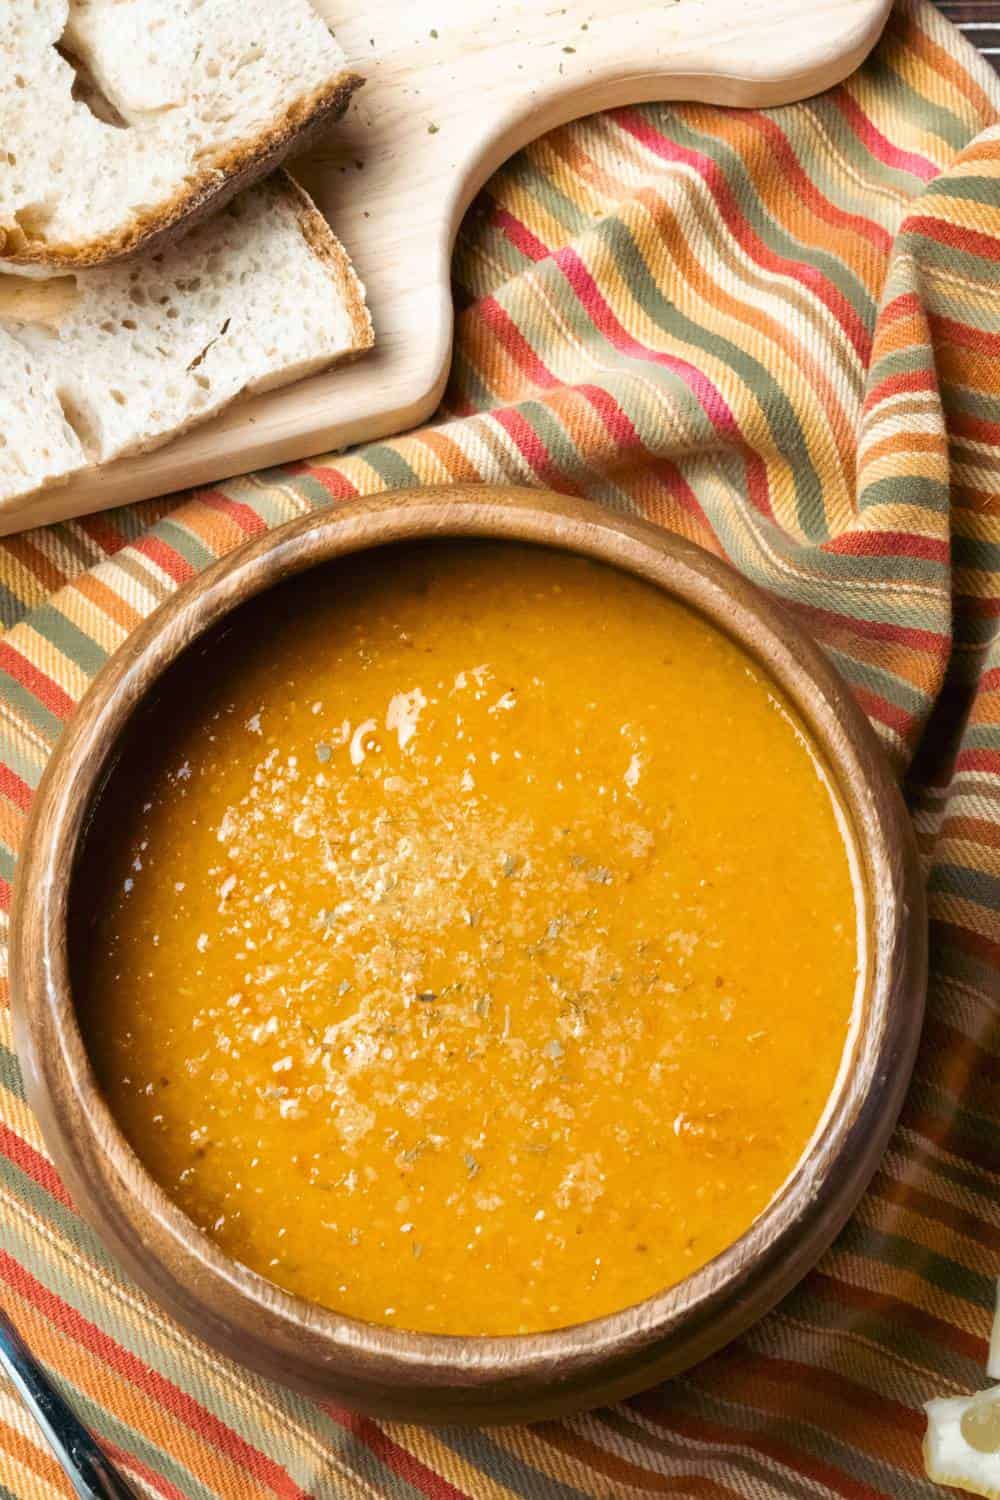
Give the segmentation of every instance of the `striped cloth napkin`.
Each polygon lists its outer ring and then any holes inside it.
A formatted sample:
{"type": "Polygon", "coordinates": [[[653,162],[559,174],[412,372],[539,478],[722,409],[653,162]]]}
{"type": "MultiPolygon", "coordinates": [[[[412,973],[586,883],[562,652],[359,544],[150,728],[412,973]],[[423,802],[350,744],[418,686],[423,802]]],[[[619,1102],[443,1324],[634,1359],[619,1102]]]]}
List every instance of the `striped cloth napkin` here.
{"type": "MultiPolygon", "coordinates": [[[[981,1385],[1000,1251],[998,1204],[1000,892],[1000,82],[929,4],[900,4],[876,53],[848,83],[809,103],[759,113],[684,105],[623,109],[556,131],[504,167],[467,217],[455,260],[458,341],[447,401],[433,426],[392,442],[0,542],[3,632],[0,642],[0,831],[4,905],[33,788],[63,724],[105,658],[182,582],[252,533],[363,492],[456,479],[543,484],[650,518],[723,555],[790,608],[825,647],[873,721],[907,789],[929,873],[933,972],[925,1038],[902,1122],[867,1197],[832,1251],[780,1309],[712,1361],[630,1402],[563,1422],[488,1432],[426,1431],[316,1406],[219,1359],[178,1328],[117,1272],[73,1210],[24,1102],[5,1009],[0,1017],[0,1299],[141,1492],[174,1500],[360,1497],[574,1500],[578,1497],[928,1497],[942,1493],[921,1476],[922,1401],[981,1385]]],[[[16,1399],[0,1386],[0,1497],[39,1500],[68,1492],[16,1399]]]]}

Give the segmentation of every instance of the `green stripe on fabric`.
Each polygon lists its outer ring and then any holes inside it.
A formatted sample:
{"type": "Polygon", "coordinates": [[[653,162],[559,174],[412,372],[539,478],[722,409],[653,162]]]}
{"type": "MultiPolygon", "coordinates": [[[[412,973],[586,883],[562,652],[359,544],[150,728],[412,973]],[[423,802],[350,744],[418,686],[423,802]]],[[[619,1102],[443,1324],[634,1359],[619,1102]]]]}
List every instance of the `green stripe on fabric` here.
{"type": "MultiPolygon", "coordinates": [[[[297,474],[292,476],[285,476],[283,482],[284,488],[291,488],[297,497],[303,499],[310,511],[329,509],[338,503],[320,480],[309,474],[297,474]]],[[[287,503],[279,511],[277,507],[269,503],[266,491],[255,502],[255,507],[270,527],[284,519],[284,512],[293,508],[287,503]]]]}
{"type": "MultiPolygon", "coordinates": [[[[866,1321],[866,1336],[896,1362],[910,1366],[912,1383],[920,1390],[924,1382],[924,1372],[930,1372],[945,1383],[972,1387],[982,1375],[981,1365],[973,1357],[937,1340],[931,1330],[933,1326],[923,1316],[919,1298],[914,1300],[913,1310],[904,1295],[890,1318],[872,1317],[866,1321]]],[[[781,1306],[779,1317],[783,1322],[808,1324],[819,1339],[843,1337],[844,1304],[838,1282],[840,1241],[837,1240],[829,1260],[821,1262],[816,1276],[805,1280],[781,1306]]],[[[856,1382],[867,1387],[873,1378],[870,1367],[860,1366],[852,1373],[856,1382]]],[[[842,1342],[840,1367],[851,1373],[852,1364],[847,1346],[842,1342]]],[[[844,1274],[845,1294],[850,1304],[850,1274],[844,1274]]],[[[755,1331],[750,1331],[748,1343],[759,1344],[755,1331]]]]}
{"type": "MultiPolygon", "coordinates": [[[[392,1473],[352,1434],[346,1431],[313,1403],[285,1388],[265,1382],[247,1373],[223,1384],[206,1382],[197,1361],[177,1361],[174,1341],[168,1338],[152,1345],[142,1319],[134,1326],[129,1316],[115,1318],[112,1333],[114,1341],[202,1406],[254,1447],[261,1437],[254,1405],[246,1399],[257,1385],[259,1399],[265,1400],[283,1417],[314,1437],[317,1450],[329,1449],[359,1472],[366,1471],[373,1481],[384,1485],[392,1473]],[[225,1394],[227,1384],[232,1391],[231,1400],[225,1394]]],[[[96,1235],[70,1211],[51,1199],[44,1189],[7,1159],[0,1157],[0,1178],[41,1222],[46,1222],[72,1246],[75,1258],[86,1256],[102,1273],[101,1278],[46,1274],[30,1244],[27,1230],[8,1211],[0,1225],[0,1245],[20,1263],[31,1266],[75,1312],[99,1327],[106,1325],[109,1307],[105,1276],[116,1269],[114,1261],[106,1255],[96,1235]]],[[[306,1463],[299,1464],[301,1484],[307,1487],[317,1459],[315,1453],[306,1463]]],[[[142,1296],[135,1288],[130,1294],[133,1302],[142,1296]]],[[[187,1338],[178,1330],[177,1341],[187,1338]]]]}
{"type": "Polygon", "coordinates": [[[978,1306],[993,1306],[996,1294],[996,1279],[985,1273],[977,1273],[959,1262],[890,1231],[863,1224],[856,1218],[849,1222],[838,1242],[838,1249],[862,1255],[874,1263],[883,1263],[899,1271],[905,1270],[916,1274],[930,1285],[978,1306]]]}
{"type": "Polygon", "coordinates": [[[826,653],[838,668],[853,681],[860,682],[892,704],[912,715],[923,714],[928,704],[928,695],[886,669],[867,663],[859,664],[846,653],[831,645],[823,645],[826,653]]]}
{"type": "Polygon", "coordinates": [[[16,712],[26,720],[47,739],[54,743],[58,738],[64,726],[63,721],[44,706],[36,696],[18,682],[6,672],[0,669],[0,695],[16,712]]]}
{"type": "MultiPolygon", "coordinates": [[[[863,1494],[867,1497],[890,1500],[940,1500],[940,1489],[930,1481],[914,1476],[898,1465],[854,1448],[834,1435],[823,1420],[821,1403],[813,1402],[815,1421],[783,1417],[766,1410],[755,1409],[752,1384],[744,1401],[736,1402],[698,1386],[698,1403],[691,1412],[708,1417],[733,1436],[722,1444],[729,1465],[741,1469],[745,1442],[739,1435],[747,1431],[770,1435],[787,1455],[787,1465],[802,1469],[801,1459],[796,1464],[796,1450],[854,1483],[832,1493],[847,1495],[863,1494]]],[[[769,1500],[782,1491],[767,1491],[769,1500]]],[[[802,1379],[808,1383],[808,1370],[803,1370],[802,1379]]],[[[669,1424],[669,1406],[663,1418],[669,1424]]]]}
{"type": "Polygon", "coordinates": [[[216,560],[216,554],[204,544],[185,527],[167,517],[160,520],[154,529],[154,534],[161,539],[197,572],[202,571],[216,560]]]}
{"type": "Polygon", "coordinates": [[[523,1500],[587,1500],[587,1492],[554,1478],[533,1466],[522,1455],[516,1458],[491,1439],[487,1429],[463,1428],[436,1429],[436,1437],[468,1463],[488,1477],[504,1485],[523,1500]]]}
{"type": "Polygon", "coordinates": [[[367,446],[359,450],[358,456],[364,459],[389,489],[415,487],[420,483],[419,478],[402,456],[385,444],[378,443],[367,446]]]}
{"type": "MultiPolygon", "coordinates": [[[[929,892],[945,893],[976,902],[988,911],[1000,912],[1000,876],[966,866],[941,863],[936,863],[931,872],[928,884],[929,892]]],[[[996,734],[994,730],[993,735],[995,741],[996,734]]]]}
{"type": "Polygon", "coordinates": [[[16,1097],[23,1100],[25,1096],[22,1072],[15,1054],[5,1046],[0,1045],[0,1086],[16,1097]]]}
{"type": "MultiPolygon", "coordinates": [[[[837,255],[814,244],[803,244],[774,219],[762,204],[743,157],[730,143],[697,132],[685,118],[671,122],[669,134],[678,144],[699,152],[716,163],[753,232],[767,248],[787,263],[785,273],[793,276],[801,265],[808,265],[841,293],[868,331],[874,327],[876,305],[865,286],[837,255]]],[[[780,121],[782,111],[776,111],[772,116],[780,121]]],[[[846,129],[841,118],[840,132],[846,129]]]]}
{"type": "MultiPolygon", "coordinates": [[[[869,151],[865,143],[850,126],[843,112],[837,106],[837,94],[822,94],[809,103],[810,112],[816,117],[819,127],[852,173],[860,174],[862,182],[882,191],[888,190],[893,196],[911,199],[926,187],[924,178],[911,169],[885,160],[869,151]]],[[[894,227],[905,204],[887,205],[878,216],[883,222],[886,216],[894,227]]],[[[886,92],[884,74],[881,89],[873,76],[871,87],[876,94],[886,92]]],[[[870,195],[867,200],[867,215],[872,217],[873,207],[870,195]]],[[[830,165],[828,162],[823,177],[824,182],[830,179],[830,165]]]]}
{"type": "Polygon", "coordinates": [[[934,134],[956,152],[967,146],[969,139],[969,127],[945,106],[923,93],[916,92],[912,86],[892,65],[891,55],[883,49],[876,49],[865,69],[866,77],[877,87],[883,83],[891,105],[899,110],[905,118],[919,124],[921,131],[934,134]]]}
{"type": "Polygon", "coordinates": [[[505,177],[510,185],[519,187],[542,207],[544,211],[558,222],[572,235],[578,235],[588,227],[592,221],[589,215],[570,199],[528,149],[512,159],[505,170],[505,177]]]}
{"type": "Polygon", "coordinates": [[[485,384],[486,376],[481,374],[463,351],[456,349],[453,357],[451,379],[462,391],[464,400],[479,412],[486,413],[496,404],[496,394],[485,384]]]}
{"type": "Polygon", "coordinates": [[[108,653],[88,634],[49,604],[36,608],[31,615],[31,627],[91,678],[97,673],[108,658],[108,653]]]}
{"type": "MultiPolygon", "coordinates": [[[[31,747],[24,747],[22,742],[15,746],[9,735],[0,730],[0,759],[31,791],[37,787],[44,769],[44,764],[40,764],[36,757],[28,758],[32,753],[31,747]]],[[[0,691],[0,700],[5,695],[0,691]]]]}
{"type": "Polygon", "coordinates": [[[7,585],[0,582],[0,629],[7,630],[24,618],[30,612],[32,605],[26,602],[7,585]]]}
{"type": "MultiPolygon", "coordinates": [[[[653,1432],[630,1419],[628,1406],[607,1408],[591,1415],[591,1419],[621,1438],[627,1446],[626,1461],[629,1462],[628,1448],[634,1453],[633,1462],[650,1469],[651,1454],[666,1461],[667,1472],[681,1474],[684,1465],[690,1465],[693,1457],[691,1443],[687,1437],[670,1431],[669,1427],[653,1432]]],[[[774,1472],[765,1459],[744,1451],[734,1455],[741,1473],[759,1487],[759,1498],[778,1496],[773,1488],[774,1472]]],[[[785,1500],[816,1500],[816,1489],[811,1483],[797,1477],[787,1468],[782,1477],[782,1493],[785,1500]]],[[[647,1488],[655,1494],[655,1485],[644,1486],[641,1479],[636,1482],[636,1488],[647,1488]]],[[[669,1423],[669,1412],[664,1416],[669,1423]]]]}
{"type": "Polygon", "coordinates": [[[799,523],[807,536],[825,537],[827,533],[822,490],[799,420],[787,395],[765,366],[731,341],[694,323],[665,297],[628,226],[617,220],[606,220],[594,231],[615,258],[617,269],[646,314],[666,332],[728,365],[737,374],[760,404],[776,448],[788,460],[796,493],[799,523]]]}
{"type": "Polygon", "coordinates": [[[58,1371],[50,1370],[53,1382],[64,1390],[74,1410],[84,1424],[101,1440],[114,1443],[121,1450],[133,1454],[154,1473],[173,1484],[190,1500],[216,1500],[216,1492],[200,1482],[188,1468],[163,1449],[157,1446],[138,1429],[113,1416],[108,1408],[96,1402],[74,1385],[69,1385],[58,1371]]]}
{"type": "Polygon", "coordinates": [[[863,509],[876,505],[910,505],[938,513],[946,513],[949,505],[949,486],[927,477],[918,475],[894,475],[873,481],[862,488],[859,494],[859,507],[863,509]]]}
{"type": "Polygon", "coordinates": [[[517,409],[533,429],[546,449],[549,457],[561,474],[569,478],[579,477],[585,467],[580,451],[574,443],[560,420],[543,402],[528,401],[521,404],[517,409]]]}
{"type": "Polygon", "coordinates": [[[995,572],[1000,573],[1000,541],[991,541],[984,538],[972,538],[964,536],[960,533],[954,533],[951,542],[953,564],[958,567],[970,570],[995,572]]]}
{"type": "MultiPolygon", "coordinates": [[[[115,1263],[105,1251],[94,1231],[69,1208],[51,1195],[44,1187],[7,1157],[0,1152],[0,1181],[13,1197],[41,1223],[45,1224],[105,1273],[113,1270],[115,1263]]],[[[22,1226],[8,1209],[0,1219],[0,1245],[24,1264],[33,1264],[35,1258],[27,1249],[22,1226]],[[27,1253],[28,1260],[20,1260],[27,1253]]]]}

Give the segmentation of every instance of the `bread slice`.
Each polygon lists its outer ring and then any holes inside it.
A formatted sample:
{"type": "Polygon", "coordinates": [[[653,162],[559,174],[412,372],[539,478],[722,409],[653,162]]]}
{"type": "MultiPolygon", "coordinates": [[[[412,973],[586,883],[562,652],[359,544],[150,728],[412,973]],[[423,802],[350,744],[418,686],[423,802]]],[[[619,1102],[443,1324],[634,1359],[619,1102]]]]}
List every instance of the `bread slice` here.
{"type": "Polygon", "coordinates": [[[100,264],[146,246],[213,208],[276,165],[293,145],[301,144],[344,109],[361,79],[347,69],[344,54],[308,0],[0,0],[0,258],[8,264],[71,268],[100,264]]]}
{"type": "Polygon", "coordinates": [[[44,287],[22,283],[24,297],[11,296],[9,280],[0,297],[0,361],[0,501],[6,501],[89,467],[156,446],[215,413],[238,396],[286,383],[366,351],[374,341],[363,289],[338,241],[304,192],[282,171],[240,195],[181,239],[131,261],[77,272],[74,293],[67,298],[65,277],[49,285],[59,292],[46,311],[19,317],[19,307],[45,307],[44,287]]]}
{"type": "Polygon", "coordinates": [[[66,421],[50,376],[16,340],[0,329],[0,498],[32,491],[79,469],[87,463],[77,435],[66,421]]]}

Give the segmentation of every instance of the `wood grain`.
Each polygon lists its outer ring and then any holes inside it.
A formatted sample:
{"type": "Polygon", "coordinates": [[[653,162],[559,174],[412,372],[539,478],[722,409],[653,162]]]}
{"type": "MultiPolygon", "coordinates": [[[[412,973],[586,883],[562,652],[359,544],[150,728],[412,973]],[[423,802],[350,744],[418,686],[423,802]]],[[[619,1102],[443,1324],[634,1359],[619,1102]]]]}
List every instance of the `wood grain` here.
{"type": "Polygon", "coordinates": [[[824,89],[856,68],[880,34],[891,0],[596,0],[581,9],[517,0],[499,7],[493,0],[377,0],[349,8],[342,0],[315,0],[334,27],[352,66],[368,77],[344,121],[295,169],[344,242],[368,288],[377,337],[376,351],[358,363],[239,404],[215,420],[152,454],[127,460],[10,505],[0,516],[1,534],[407,430],[427,418],[438,403],[450,363],[452,322],[449,270],[452,245],[461,217],[478,188],[511,153],[561,122],[615,105],[681,98],[742,105],[786,102],[824,89]]]}
{"type": "Polygon", "coordinates": [[[851,1213],[879,1160],[898,1115],[920,1032],[926,979],[926,914],[913,835],[901,799],[867,720],[822,654],[772,602],[720,560],[663,530],[575,501],[535,492],[454,486],[365,500],[288,523],[240,548],[183,587],[135,633],[95,679],[51,758],[36,795],[18,870],[11,937],[11,993],[17,1043],[29,1099],[61,1177],[109,1250],[174,1315],[219,1350],[288,1385],[377,1414],[429,1421],[472,1422],[536,1420],[625,1396],[687,1366],[734,1337],[785,1293],[816,1260],[851,1213]],[[617,566],[689,603],[742,644],[776,681],[811,731],[841,797],[859,871],[867,941],[857,1022],[828,1112],[799,1166],[775,1200],[740,1240],[684,1282],[632,1308],[576,1327],[538,1335],[476,1339],[413,1334],[359,1322],[297,1299],[224,1256],[163,1194],[128,1147],[97,1088],[75,1018],[68,952],[69,908],[75,854],[88,813],[133,711],[186,646],[256,592],[305,568],[373,546],[446,536],[481,536],[554,546],[617,566]]]}

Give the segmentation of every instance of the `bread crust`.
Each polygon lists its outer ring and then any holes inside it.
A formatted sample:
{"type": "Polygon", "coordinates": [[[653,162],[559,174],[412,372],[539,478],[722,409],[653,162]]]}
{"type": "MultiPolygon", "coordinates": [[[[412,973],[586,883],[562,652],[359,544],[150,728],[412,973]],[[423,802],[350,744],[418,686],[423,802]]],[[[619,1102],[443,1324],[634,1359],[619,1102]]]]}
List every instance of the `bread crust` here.
{"type": "Polygon", "coordinates": [[[374,329],[371,315],[365,300],[365,289],[344,247],[305,190],[286,172],[282,172],[283,186],[287,186],[293,199],[292,207],[304,238],[312,251],[328,266],[347,307],[356,346],[346,358],[355,358],[374,346],[374,329]]]}
{"type": "Polygon", "coordinates": [[[11,233],[0,230],[0,257],[11,267],[40,267],[54,272],[85,268],[128,258],[171,240],[225,204],[231,197],[277,167],[293,148],[305,146],[345,112],[355,91],[365,83],[362,76],[347,70],[306,97],[295,101],[271,127],[253,140],[213,154],[168,202],[137,217],[116,233],[69,244],[49,244],[43,241],[30,241],[11,247],[11,233]]]}

